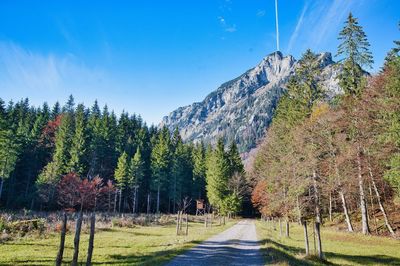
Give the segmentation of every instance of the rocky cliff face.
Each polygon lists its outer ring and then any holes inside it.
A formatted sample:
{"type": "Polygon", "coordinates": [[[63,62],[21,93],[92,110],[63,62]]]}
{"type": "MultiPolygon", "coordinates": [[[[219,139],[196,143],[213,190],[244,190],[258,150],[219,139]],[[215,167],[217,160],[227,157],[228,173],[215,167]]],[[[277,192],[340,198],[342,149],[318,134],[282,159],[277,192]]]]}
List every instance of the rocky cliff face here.
{"type": "MultiPolygon", "coordinates": [[[[246,152],[255,147],[258,141],[262,138],[272,119],[276,105],[291,75],[295,73],[297,62],[292,56],[283,56],[279,51],[267,56],[255,67],[237,78],[223,84],[216,90],[208,95],[203,101],[179,108],[162,119],[161,126],[165,125],[171,130],[178,128],[184,140],[196,142],[202,140],[206,143],[215,143],[218,137],[222,136],[228,141],[235,140],[238,144],[241,152],[246,152]]],[[[322,71],[320,80],[327,92],[327,97],[332,97],[340,91],[336,80],[337,72],[329,52],[318,55],[322,71]]]]}

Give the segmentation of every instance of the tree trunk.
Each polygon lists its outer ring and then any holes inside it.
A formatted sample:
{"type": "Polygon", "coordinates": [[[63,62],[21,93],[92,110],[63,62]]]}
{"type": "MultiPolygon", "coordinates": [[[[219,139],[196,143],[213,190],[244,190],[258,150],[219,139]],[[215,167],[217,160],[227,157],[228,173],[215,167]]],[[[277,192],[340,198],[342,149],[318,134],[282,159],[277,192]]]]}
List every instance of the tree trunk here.
{"type": "Polygon", "coordinates": [[[180,211],[179,227],[180,232],[182,229],[183,214],[183,211],[180,211]]]}
{"type": "Polygon", "coordinates": [[[90,266],[91,264],[92,257],[94,245],[95,227],[95,222],[96,218],[95,217],[95,213],[93,212],[91,217],[90,224],[90,232],[88,250],[86,266],[90,266]]]}
{"type": "Polygon", "coordinates": [[[119,213],[121,213],[121,209],[122,199],[122,189],[119,189],[119,213]]]}
{"type": "Polygon", "coordinates": [[[331,223],[332,221],[332,192],[329,192],[329,219],[331,223]]]}
{"type": "Polygon", "coordinates": [[[299,199],[299,196],[297,196],[297,201],[296,199],[298,214],[298,222],[300,226],[301,224],[301,220],[302,216],[301,211],[299,199]]]}
{"type": "Polygon", "coordinates": [[[115,191],[114,202],[114,213],[116,213],[117,199],[118,194],[118,190],[115,191]]]}
{"type": "Polygon", "coordinates": [[[147,198],[147,214],[151,213],[150,212],[150,193],[148,193],[147,198]]]}
{"type": "Polygon", "coordinates": [[[309,254],[309,242],[307,228],[307,222],[305,221],[303,221],[304,235],[305,244],[306,256],[310,255],[309,254]]]}
{"type": "Polygon", "coordinates": [[[71,265],[73,266],[77,266],[78,264],[79,249],[80,237],[81,229],[83,214],[84,213],[80,212],[77,219],[76,224],[75,234],[74,241],[74,250],[73,259],[71,265]]]}
{"type": "Polygon", "coordinates": [[[186,213],[186,222],[185,235],[188,235],[188,213],[186,213]]]}
{"type": "Polygon", "coordinates": [[[345,217],[346,222],[348,229],[349,232],[354,232],[353,227],[351,223],[350,217],[348,212],[347,203],[342,187],[340,179],[341,179],[340,176],[339,170],[336,159],[336,155],[334,151],[333,152],[333,147],[332,143],[330,143],[332,155],[333,157],[335,172],[336,178],[337,178],[340,189],[339,193],[342,203],[343,210],[345,217]]]}
{"type": "MultiPolygon", "coordinates": [[[[372,211],[372,216],[373,216],[375,231],[377,235],[378,233],[378,222],[376,216],[374,203],[372,190],[371,185],[371,183],[369,183],[369,191],[370,203],[372,211]]],[[[371,219],[370,216],[369,219],[371,219]]]]}
{"type": "Polygon", "coordinates": [[[286,232],[286,237],[289,237],[289,232],[290,228],[289,227],[290,225],[288,220],[287,218],[285,224],[286,222],[286,229],[285,234],[286,232]]]}
{"type": "Polygon", "coordinates": [[[394,231],[390,223],[385,209],[381,199],[381,196],[377,187],[373,176],[371,167],[369,167],[369,172],[373,188],[375,192],[378,202],[379,207],[384,217],[385,224],[388,230],[392,236],[396,236],[395,235],[394,231]]]}
{"type": "Polygon", "coordinates": [[[323,260],[322,244],[320,232],[320,224],[319,222],[315,222],[315,232],[317,240],[317,250],[319,259],[323,260]]]}
{"type": "Polygon", "coordinates": [[[61,232],[60,242],[59,249],[56,261],[56,266],[61,266],[62,264],[63,255],[65,243],[65,239],[67,226],[67,214],[64,212],[63,216],[61,232]]]}
{"type": "Polygon", "coordinates": [[[177,214],[176,227],[176,235],[179,235],[179,226],[180,216],[180,212],[179,210],[177,214]]]}
{"type": "Polygon", "coordinates": [[[368,216],[367,205],[365,197],[363,182],[362,172],[361,157],[361,152],[360,147],[358,147],[357,156],[358,176],[358,181],[360,197],[360,204],[362,220],[362,232],[365,236],[366,235],[370,234],[370,231],[368,221],[368,216]]]}
{"type": "Polygon", "coordinates": [[[319,194],[317,182],[317,175],[316,171],[313,171],[313,179],[314,197],[315,211],[316,221],[319,223],[323,222],[322,221],[320,212],[319,201],[319,194]]]}
{"type": "Polygon", "coordinates": [[[354,231],[353,228],[348,211],[347,204],[347,202],[344,194],[343,191],[340,191],[339,193],[342,201],[343,209],[349,233],[354,231]]]}
{"type": "Polygon", "coordinates": [[[4,183],[3,178],[0,177],[0,200],[1,202],[1,198],[3,187],[3,181],[4,183]]]}
{"type": "Polygon", "coordinates": [[[157,202],[156,209],[156,213],[159,213],[160,196],[160,185],[158,185],[157,190],[157,202]]]}

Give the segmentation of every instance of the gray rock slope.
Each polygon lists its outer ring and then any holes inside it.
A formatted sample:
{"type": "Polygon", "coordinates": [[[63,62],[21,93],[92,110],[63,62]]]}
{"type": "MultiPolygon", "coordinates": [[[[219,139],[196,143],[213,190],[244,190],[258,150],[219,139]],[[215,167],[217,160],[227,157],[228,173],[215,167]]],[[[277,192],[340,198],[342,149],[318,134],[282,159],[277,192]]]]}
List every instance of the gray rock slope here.
{"type": "MultiPolygon", "coordinates": [[[[235,140],[241,152],[246,152],[252,149],[263,136],[271,121],[278,101],[284,90],[291,75],[295,73],[297,62],[292,56],[284,56],[278,51],[267,56],[255,67],[249,70],[237,78],[223,84],[218,89],[211,93],[201,102],[197,102],[187,106],[179,108],[163,118],[160,126],[166,126],[171,130],[178,128],[184,141],[190,141],[197,142],[202,140],[206,143],[214,144],[218,137],[223,137],[228,141],[235,140]]],[[[325,88],[328,98],[338,93],[337,70],[330,53],[321,53],[319,57],[322,72],[319,80],[325,88]]]]}

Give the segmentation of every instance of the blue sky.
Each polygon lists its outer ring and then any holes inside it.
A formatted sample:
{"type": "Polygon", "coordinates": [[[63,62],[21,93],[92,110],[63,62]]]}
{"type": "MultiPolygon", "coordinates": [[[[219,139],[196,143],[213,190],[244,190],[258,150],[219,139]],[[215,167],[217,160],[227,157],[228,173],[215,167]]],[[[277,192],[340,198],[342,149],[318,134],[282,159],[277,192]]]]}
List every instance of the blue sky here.
{"type": "MultiPolygon", "coordinates": [[[[222,83],[236,77],[259,62],[266,55],[276,50],[274,0],[223,0],[117,1],[30,1],[0,0],[0,97],[6,101],[28,97],[33,105],[39,105],[46,101],[51,105],[57,100],[64,103],[69,95],[73,94],[76,101],[91,105],[96,98],[101,105],[106,104],[118,113],[124,110],[142,115],[145,121],[157,124],[163,117],[176,108],[202,99],[222,83]]],[[[310,48],[317,52],[329,51],[335,54],[338,43],[337,36],[349,11],[353,12],[368,35],[375,60],[374,71],[378,70],[394,39],[400,39],[397,25],[400,18],[400,0],[279,0],[279,15],[281,51],[285,54],[291,54],[298,58],[305,49],[310,48]]]]}

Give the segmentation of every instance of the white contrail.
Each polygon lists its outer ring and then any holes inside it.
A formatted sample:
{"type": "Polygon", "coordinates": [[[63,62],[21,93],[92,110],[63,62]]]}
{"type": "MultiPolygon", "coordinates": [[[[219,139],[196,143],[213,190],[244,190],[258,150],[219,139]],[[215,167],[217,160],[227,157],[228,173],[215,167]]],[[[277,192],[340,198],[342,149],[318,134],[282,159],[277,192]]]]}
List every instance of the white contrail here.
{"type": "Polygon", "coordinates": [[[277,51],[280,51],[279,38],[279,24],[278,19],[279,21],[278,16],[278,0],[275,0],[275,5],[276,21],[276,39],[277,47],[277,51]]]}

